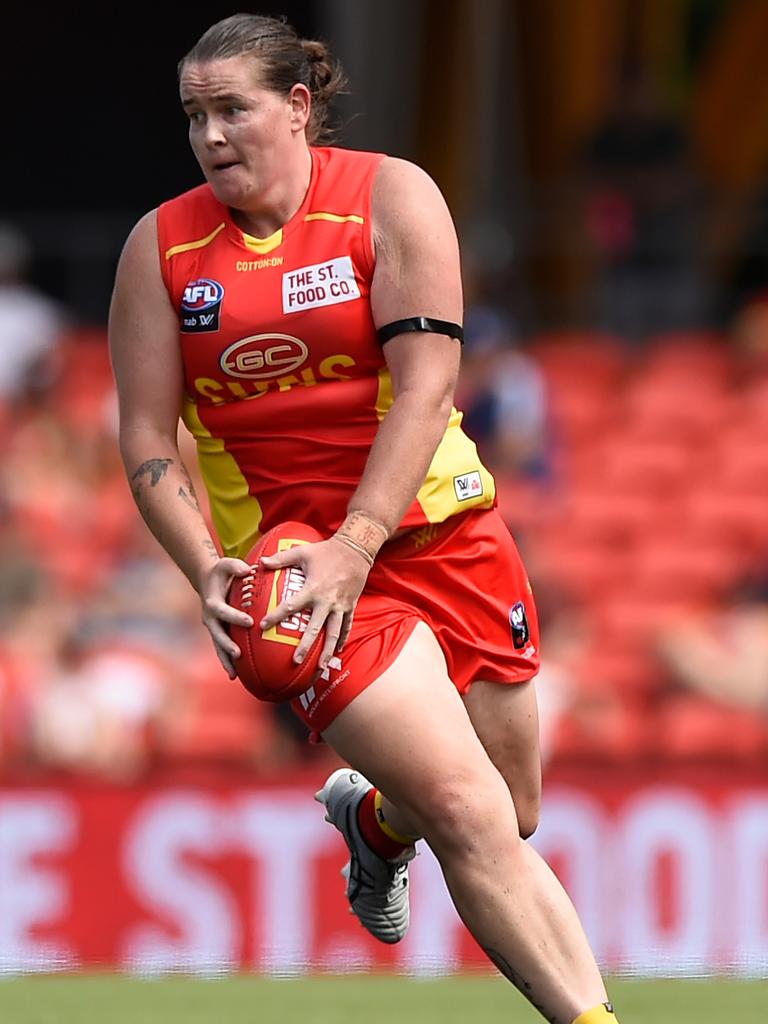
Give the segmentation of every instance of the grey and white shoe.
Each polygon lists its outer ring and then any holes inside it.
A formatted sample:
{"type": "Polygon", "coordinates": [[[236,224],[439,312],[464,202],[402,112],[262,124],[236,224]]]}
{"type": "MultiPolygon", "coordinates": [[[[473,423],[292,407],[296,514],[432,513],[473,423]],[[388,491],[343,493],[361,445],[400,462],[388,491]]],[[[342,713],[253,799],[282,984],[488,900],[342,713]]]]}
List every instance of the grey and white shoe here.
{"type": "Polygon", "coordinates": [[[381,857],[368,846],[360,832],[357,816],[359,804],[365,795],[372,787],[370,782],[358,772],[347,768],[341,768],[332,773],[314,797],[327,808],[325,820],[333,824],[344,837],[350,852],[350,860],[341,873],[347,878],[347,895],[351,910],[374,937],[387,944],[397,943],[405,937],[409,923],[408,864],[416,854],[412,846],[392,861],[381,857]]]}

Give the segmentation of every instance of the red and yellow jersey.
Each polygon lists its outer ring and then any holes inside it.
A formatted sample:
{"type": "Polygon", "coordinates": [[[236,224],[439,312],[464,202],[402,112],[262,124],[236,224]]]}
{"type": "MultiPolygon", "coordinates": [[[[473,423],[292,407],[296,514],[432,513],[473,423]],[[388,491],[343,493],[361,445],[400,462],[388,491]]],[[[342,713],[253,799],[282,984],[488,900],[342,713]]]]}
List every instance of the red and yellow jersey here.
{"type": "MultiPolygon", "coordinates": [[[[162,205],[158,212],[159,254],[164,282],[179,317],[185,384],[183,420],[195,438],[214,522],[225,554],[244,557],[260,534],[287,519],[302,521],[329,535],[344,519],[350,497],[359,483],[377,428],[393,401],[392,387],[368,302],[375,263],[371,226],[372,185],[382,154],[312,147],[312,174],[305,200],[292,219],[268,239],[255,238],[240,230],[206,183],[162,205]]],[[[454,410],[424,482],[401,524],[405,528],[440,522],[468,508],[493,506],[496,497],[493,478],[479,461],[475,445],[461,430],[461,414],[454,410]]]]}

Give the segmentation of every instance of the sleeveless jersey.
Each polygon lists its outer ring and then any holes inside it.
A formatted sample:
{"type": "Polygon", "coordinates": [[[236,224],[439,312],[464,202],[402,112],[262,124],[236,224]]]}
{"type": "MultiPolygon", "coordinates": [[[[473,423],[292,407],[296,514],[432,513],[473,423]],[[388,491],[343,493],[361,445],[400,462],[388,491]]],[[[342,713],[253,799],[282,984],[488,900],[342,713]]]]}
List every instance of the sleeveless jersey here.
{"type": "MultiPolygon", "coordinates": [[[[164,283],[178,313],[185,388],[183,420],[196,440],[201,472],[209,494],[212,518],[225,554],[244,557],[261,534],[284,520],[300,520],[329,535],[339,526],[361,477],[376,430],[393,402],[391,381],[372,318],[369,297],[375,262],[371,224],[372,185],[383,155],[328,147],[313,147],[311,180],[303,204],[291,220],[269,238],[259,239],[242,232],[206,183],[158,207],[159,255],[164,283]]],[[[437,523],[470,507],[491,507],[495,502],[494,479],[479,461],[475,445],[461,430],[461,414],[454,409],[424,482],[400,524],[405,528],[437,523]]]]}

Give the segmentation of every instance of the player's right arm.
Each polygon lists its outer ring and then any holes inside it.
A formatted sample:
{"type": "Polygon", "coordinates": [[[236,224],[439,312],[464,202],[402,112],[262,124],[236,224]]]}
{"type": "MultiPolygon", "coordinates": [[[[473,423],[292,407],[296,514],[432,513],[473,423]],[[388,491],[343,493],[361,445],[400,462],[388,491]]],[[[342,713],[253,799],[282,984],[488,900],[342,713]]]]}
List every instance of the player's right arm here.
{"type": "Polygon", "coordinates": [[[121,453],[133,497],[149,529],[199,593],[203,606],[203,620],[210,632],[220,659],[231,678],[235,675],[233,661],[241,653],[224,628],[224,622],[251,626],[251,618],[226,604],[226,595],[233,577],[246,575],[250,567],[240,559],[220,558],[200,508],[188,472],[180,456],[177,438],[183,390],[183,373],[178,337],[178,320],[161,277],[158,252],[156,211],[152,211],[139,221],[127,239],[118,266],[109,317],[109,350],[119,398],[119,437],[121,453]]]}

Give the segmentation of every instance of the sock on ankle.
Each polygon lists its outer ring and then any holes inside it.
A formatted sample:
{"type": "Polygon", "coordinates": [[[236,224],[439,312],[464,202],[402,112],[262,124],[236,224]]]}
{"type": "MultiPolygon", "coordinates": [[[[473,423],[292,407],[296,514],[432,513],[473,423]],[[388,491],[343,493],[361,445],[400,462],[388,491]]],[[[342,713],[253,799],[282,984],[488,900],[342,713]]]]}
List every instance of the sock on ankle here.
{"type": "Polygon", "coordinates": [[[586,1011],[579,1015],[571,1024],[618,1024],[618,1020],[615,1016],[613,1007],[610,1002],[605,1002],[594,1008],[586,1011]]]}
{"type": "Polygon", "coordinates": [[[386,859],[391,859],[396,857],[413,844],[414,840],[410,837],[398,835],[385,821],[381,807],[381,793],[373,787],[364,796],[358,807],[358,824],[363,838],[369,847],[380,856],[386,859]]]}

